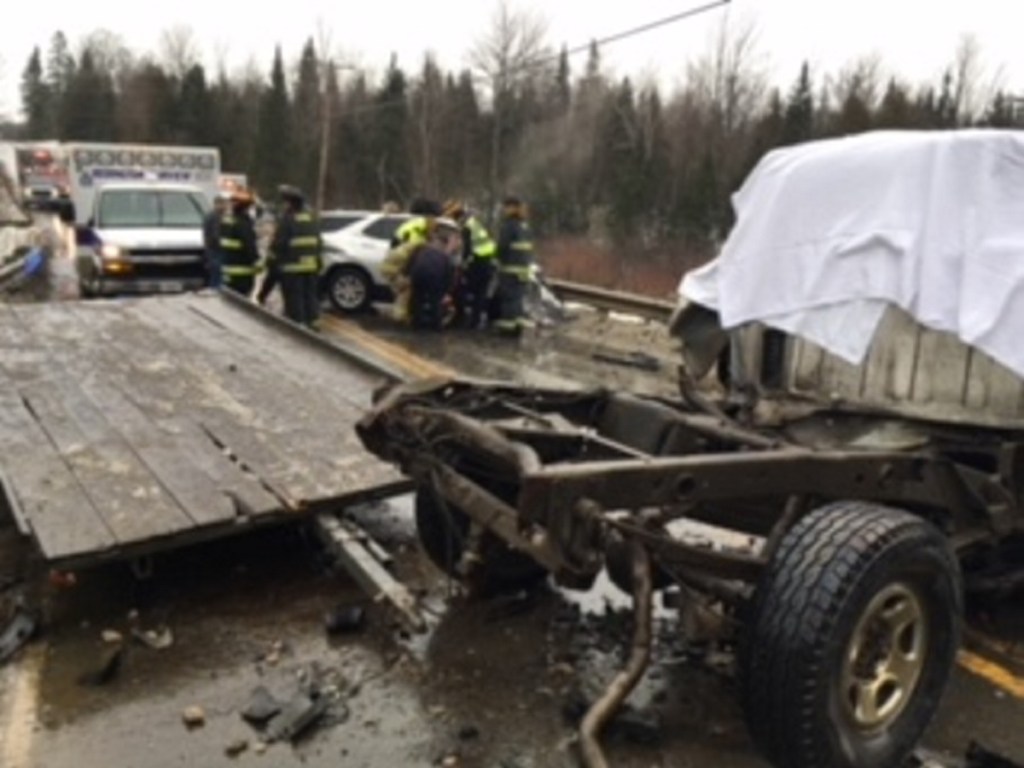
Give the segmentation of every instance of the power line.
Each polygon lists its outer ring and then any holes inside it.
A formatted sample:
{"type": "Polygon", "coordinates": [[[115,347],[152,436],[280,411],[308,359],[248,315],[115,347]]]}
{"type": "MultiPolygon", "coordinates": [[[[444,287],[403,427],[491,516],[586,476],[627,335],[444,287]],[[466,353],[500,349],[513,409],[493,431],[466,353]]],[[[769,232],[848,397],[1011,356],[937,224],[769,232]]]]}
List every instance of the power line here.
{"type": "MultiPolygon", "coordinates": [[[[600,47],[621,41],[690,18],[700,15],[720,7],[730,4],[731,0],[717,0],[712,2],[620,32],[566,50],[566,55],[573,55],[584,52],[589,51],[592,46],[600,47]]],[[[562,54],[545,57],[545,62],[558,59],[562,54]]]]}
{"type": "MultiPolygon", "coordinates": [[[[730,4],[731,0],[714,0],[714,1],[635,27],[624,30],[596,40],[569,48],[554,54],[548,54],[526,62],[512,69],[512,74],[557,61],[564,55],[569,56],[587,52],[593,47],[606,46],[633,37],[700,15],[730,4]]],[[[405,98],[363,105],[346,111],[347,115],[370,113],[405,103],[405,98]]]]}

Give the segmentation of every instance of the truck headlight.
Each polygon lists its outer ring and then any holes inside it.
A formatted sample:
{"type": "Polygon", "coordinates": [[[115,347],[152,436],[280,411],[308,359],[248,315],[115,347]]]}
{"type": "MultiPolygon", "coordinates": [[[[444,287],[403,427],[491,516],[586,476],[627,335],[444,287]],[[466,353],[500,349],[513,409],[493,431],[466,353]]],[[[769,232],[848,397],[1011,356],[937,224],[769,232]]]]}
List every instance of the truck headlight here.
{"type": "Polygon", "coordinates": [[[103,259],[116,260],[120,259],[126,255],[124,250],[118,246],[110,244],[103,244],[100,249],[100,254],[103,259]]]}

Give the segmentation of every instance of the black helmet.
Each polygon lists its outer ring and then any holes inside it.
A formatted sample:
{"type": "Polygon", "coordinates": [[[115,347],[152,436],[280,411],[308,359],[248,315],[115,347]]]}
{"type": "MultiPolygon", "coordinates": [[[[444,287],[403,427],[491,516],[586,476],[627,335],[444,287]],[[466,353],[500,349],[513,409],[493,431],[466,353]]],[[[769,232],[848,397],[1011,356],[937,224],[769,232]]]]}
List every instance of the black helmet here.
{"type": "Polygon", "coordinates": [[[421,198],[417,198],[411,203],[409,212],[414,215],[427,216],[438,216],[442,215],[442,208],[439,202],[433,200],[421,198]]]}

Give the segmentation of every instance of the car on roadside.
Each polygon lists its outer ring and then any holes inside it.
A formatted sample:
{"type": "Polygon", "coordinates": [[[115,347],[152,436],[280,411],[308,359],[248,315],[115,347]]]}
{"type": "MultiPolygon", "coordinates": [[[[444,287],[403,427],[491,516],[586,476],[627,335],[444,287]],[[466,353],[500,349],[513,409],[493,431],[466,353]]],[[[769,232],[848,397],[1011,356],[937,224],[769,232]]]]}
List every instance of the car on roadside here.
{"type": "Polygon", "coordinates": [[[333,308],[343,313],[350,314],[366,310],[374,301],[390,301],[394,296],[380,270],[389,250],[392,238],[399,227],[412,216],[407,213],[386,213],[378,211],[343,210],[324,211],[320,217],[323,242],[323,268],[321,276],[321,288],[333,308]]]}

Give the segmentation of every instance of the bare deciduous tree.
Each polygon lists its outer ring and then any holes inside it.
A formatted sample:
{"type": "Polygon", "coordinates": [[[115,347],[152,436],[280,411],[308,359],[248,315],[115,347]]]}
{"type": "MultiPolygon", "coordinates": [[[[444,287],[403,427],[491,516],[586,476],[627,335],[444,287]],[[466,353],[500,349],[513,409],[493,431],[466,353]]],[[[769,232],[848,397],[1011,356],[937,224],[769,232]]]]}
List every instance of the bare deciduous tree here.
{"type": "Polygon", "coordinates": [[[190,68],[200,61],[199,46],[193,28],[187,25],[178,25],[162,31],[159,45],[160,57],[169,73],[180,80],[190,68]]]}
{"type": "Polygon", "coordinates": [[[491,204],[497,199],[501,177],[503,150],[502,136],[506,125],[509,109],[517,88],[536,75],[548,52],[546,47],[547,21],[533,12],[513,8],[507,0],[501,0],[495,10],[490,31],[474,45],[469,54],[471,66],[482,80],[490,98],[492,115],[490,177],[489,181],[491,204]]]}
{"type": "Polygon", "coordinates": [[[105,29],[96,29],[82,40],[79,51],[79,59],[84,51],[89,51],[95,67],[100,71],[109,73],[118,84],[123,83],[125,77],[132,69],[134,65],[134,55],[122,36],[105,29]]]}
{"type": "Polygon", "coordinates": [[[748,124],[764,105],[767,91],[767,79],[763,52],[758,49],[757,30],[752,21],[744,21],[733,24],[724,20],[718,27],[708,51],[688,68],[687,85],[703,103],[711,107],[715,125],[711,127],[726,139],[748,124]]]}
{"type": "Polygon", "coordinates": [[[981,45],[974,35],[965,34],[960,39],[954,58],[952,69],[954,103],[957,113],[963,123],[973,123],[979,119],[1002,85],[1005,76],[1000,67],[990,74],[983,58],[981,45]]]}

